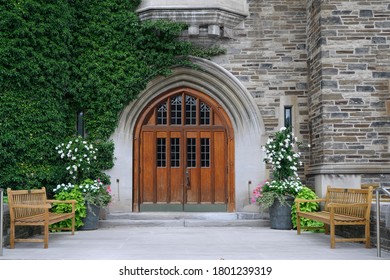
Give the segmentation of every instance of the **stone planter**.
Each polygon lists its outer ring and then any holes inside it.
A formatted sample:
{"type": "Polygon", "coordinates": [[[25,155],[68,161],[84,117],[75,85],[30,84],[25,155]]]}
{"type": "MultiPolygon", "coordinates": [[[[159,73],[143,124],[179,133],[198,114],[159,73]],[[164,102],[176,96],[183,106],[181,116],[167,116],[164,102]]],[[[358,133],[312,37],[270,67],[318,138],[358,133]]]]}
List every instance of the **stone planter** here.
{"type": "Polygon", "coordinates": [[[87,213],[86,217],[82,219],[82,221],[84,224],[83,226],[78,229],[82,230],[95,230],[98,228],[100,213],[100,207],[99,207],[95,205],[86,205],[87,209],[87,213]]]}
{"type": "Polygon", "coordinates": [[[271,229],[287,230],[291,230],[292,228],[291,213],[291,206],[292,206],[294,202],[294,198],[289,196],[285,198],[286,200],[286,204],[282,205],[281,204],[278,199],[275,199],[275,201],[273,205],[269,208],[270,220],[270,225],[271,229]]]}

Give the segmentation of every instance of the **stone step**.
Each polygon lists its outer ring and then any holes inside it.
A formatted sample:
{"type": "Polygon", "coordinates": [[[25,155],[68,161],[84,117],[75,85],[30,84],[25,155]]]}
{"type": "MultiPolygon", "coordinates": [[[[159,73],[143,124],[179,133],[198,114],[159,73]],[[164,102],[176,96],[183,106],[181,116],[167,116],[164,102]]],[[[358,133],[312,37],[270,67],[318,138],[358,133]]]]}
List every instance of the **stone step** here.
{"type": "Polygon", "coordinates": [[[127,213],[113,213],[107,214],[106,219],[99,221],[99,227],[135,226],[140,227],[219,227],[237,227],[241,226],[252,227],[269,227],[269,220],[263,218],[257,213],[200,213],[178,212],[155,212],[133,213],[127,213]]]}

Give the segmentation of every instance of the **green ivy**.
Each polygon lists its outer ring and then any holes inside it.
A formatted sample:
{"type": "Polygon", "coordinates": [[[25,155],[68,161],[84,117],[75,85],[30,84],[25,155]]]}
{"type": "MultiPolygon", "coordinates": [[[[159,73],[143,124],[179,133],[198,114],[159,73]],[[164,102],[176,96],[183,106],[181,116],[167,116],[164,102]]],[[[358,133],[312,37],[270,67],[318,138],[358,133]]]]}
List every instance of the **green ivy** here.
{"type": "Polygon", "coordinates": [[[76,134],[76,113],[83,110],[87,137],[99,145],[99,170],[95,170],[96,175],[106,182],[110,179],[102,176],[102,171],[112,168],[114,145],[109,140],[117,125],[121,111],[144,89],[149,81],[159,75],[169,75],[173,65],[191,66],[188,59],[189,55],[195,55],[206,58],[224,52],[218,48],[204,49],[196,48],[188,42],[177,40],[186,25],[165,21],[140,21],[135,11],[141,0],[0,0],[0,179],[0,186],[16,189],[35,188],[46,186],[48,192],[64,179],[61,163],[56,154],[54,148],[68,137],[76,134]]]}
{"type": "MultiPolygon", "coordinates": [[[[318,196],[309,188],[305,186],[298,193],[296,197],[297,198],[310,200],[314,199],[318,199],[318,196]]],[[[300,204],[300,210],[304,212],[315,212],[319,210],[319,203],[315,202],[305,202],[300,204]]],[[[305,218],[301,218],[300,223],[302,227],[323,227],[324,225],[323,223],[305,218]]],[[[297,228],[297,221],[296,204],[294,203],[292,207],[291,214],[292,212],[292,220],[293,228],[297,228]]],[[[311,230],[309,231],[319,232],[323,232],[323,230],[318,230],[314,229],[316,230],[311,230]]]]}

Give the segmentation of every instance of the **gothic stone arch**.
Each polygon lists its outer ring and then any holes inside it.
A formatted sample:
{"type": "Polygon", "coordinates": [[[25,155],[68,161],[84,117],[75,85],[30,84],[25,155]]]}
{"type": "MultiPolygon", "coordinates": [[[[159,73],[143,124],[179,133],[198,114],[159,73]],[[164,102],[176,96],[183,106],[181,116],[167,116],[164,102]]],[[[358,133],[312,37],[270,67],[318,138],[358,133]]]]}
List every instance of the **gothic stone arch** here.
{"type": "Polygon", "coordinates": [[[115,145],[115,167],[106,173],[111,176],[113,184],[112,188],[114,197],[112,208],[119,211],[132,211],[137,209],[133,195],[134,188],[133,165],[133,159],[135,155],[133,150],[136,124],[138,119],[155,98],[178,88],[187,88],[201,93],[214,101],[223,109],[231,123],[234,139],[234,173],[233,181],[234,198],[229,207],[229,211],[242,211],[249,207],[249,181],[256,183],[266,177],[261,146],[265,141],[264,126],[258,108],[250,94],[237,78],[223,68],[212,62],[204,59],[193,58],[193,62],[199,66],[201,70],[177,67],[169,77],[159,77],[150,82],[146,89],[141,93],[138,99],[129,104],[121,114],[119,124],[115,132],[111,137],[115,145]]]}

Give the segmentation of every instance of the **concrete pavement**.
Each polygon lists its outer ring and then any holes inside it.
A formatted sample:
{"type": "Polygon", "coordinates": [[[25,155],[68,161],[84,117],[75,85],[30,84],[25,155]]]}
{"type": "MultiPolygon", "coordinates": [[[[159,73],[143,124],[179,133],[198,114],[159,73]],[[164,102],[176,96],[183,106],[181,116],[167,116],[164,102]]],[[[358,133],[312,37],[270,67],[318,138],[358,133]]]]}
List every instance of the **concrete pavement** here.
{"type": "Polygon", "coordinates": [[[145,226],[129,225],[102,227],[96,230],[84,231],[77,231],[74,236],[67,232],[50,234],[49,249],[43,249],[43,243],[17,243],[15,249],[4,248],[0,260],[218,260],[222,259],[229,260],[390,260],[390,253],[382,250],[382,258],[377,258],[377,248],[366,249],[363,244],[355,243],[337,243],[335,249],[330,249],[329,236],[315,233],[304,233],[298,236],[295,230],[275,230],[262,226],[230,226],[218,227],[204,226],[188,227],[184,224],[167,226],[145,226]]]}

